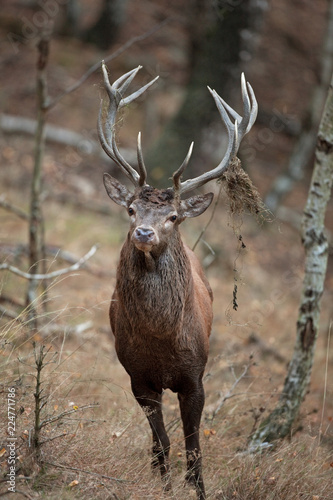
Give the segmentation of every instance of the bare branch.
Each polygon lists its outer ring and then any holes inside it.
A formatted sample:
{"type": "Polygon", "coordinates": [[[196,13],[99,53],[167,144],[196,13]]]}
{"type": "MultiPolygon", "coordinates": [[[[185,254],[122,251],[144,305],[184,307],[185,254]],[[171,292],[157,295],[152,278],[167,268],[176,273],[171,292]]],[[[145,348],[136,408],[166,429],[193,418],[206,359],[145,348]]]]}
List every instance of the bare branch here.
{"type": "Polygon", "coordinates": [[[0,305],[0,314],[1,316],[5,316],[11,319],[15,320],[19,322],[22,322],[16,312],[12,311],[7,308],[0,305]]]}
{"type": "Polygon", "coordinates": [[[243,371],[239,377],[235,379],[235,380],[231,387],[227,392],[227,393],[221,396],[216,408],[215,409],[212,414],[211,420],[212,418],[213,420],[221,409],[225,402],[227,400],[234,396],[233,392],[239,383],[246,375],[252,363],[250,362],[245,366],[243,371]]]}
{"type": "Polygon", "coordinates": [[[113,477],[105,475],[90,471],[73,467],[57,464],[51,462],[45,461],[43,461],[43,463],[51,466],[68,470],[71,470],[84,473],[87,474],[92,475],[103,478],[103,479],[107,479],[118,482],[122,483],[126,482],[127,483],[132,483],[132,481],[130,481],[113,477]]]}
{"type": "Polygon", "coordinates": [[[93,326],[93,322],[91,321],[86,321],[86,322],[78,324],[78,325],[72,327],[66,326],[59,324],[54,324],[52,323],[43,327],[42,326],[42,331],[43,335],[47,336],[51,334],[63,333],[64,332],[68,335],[80,335],[84,332],[92,328],[93,326]]]}
{"type": "MultiPolygon", "coordinates": [[[[24,497],[30,500],[33,500],[33,497],[32,497],[25,492],[20,490],[15,489],[15,493],[16,493],[23,496],[24,497]]],[[[2,492],[1,491],[0,496],[6,496],[8,495],[8,491],[4,491],[6,492],[2,492]]]]}
{"type": "Polygon", "coordinates": [[[196,247],[201,240],[204,234],[208,228],[212,221],[214,217],[219,201],[221,193],[222,188],[222,184],[221,182],[218,194],[210,217],[207,223],[200,233],[195,243],[192,248],[193,252],[194,251],[196,247]]]}
{"type": "Polygon", "coordinates": [[[40,423],[40,428],[42,428],[51,423],[53,423],[61,419],[66,416],[71,414],[76,413],[81,410],[81,411],[86,409],[91,408],[99,407],[99,403],[91,403],[93,404],[89,404],[78,407],[79,408],[64,411],[61,413],[52,417],[48,418],[44,420],[40,423]]]}
{"type": "MultiPolygon", "coordinates": [[[[92,138],[94,136],[87,136],[66,128],[61,127],[50,124],[45,124],[45,142],[60,144],[71,147],[76,148],[79,154],[83,156],[95,155],[105,160],[107,156],[103,149],[101,149],[100,144],[92,138]]],[[[37,121],[32,119],[21,116],[16,116],[2,113],[4,114],[0,114],[0,130],[9,134],[17,133],[27,135],[34,135],[37,127],[37,121]]],[[[130,148],[122,148],[123,151],[132,163],[136,158],[136,151],[130,148]]]]}
{"type": "Polygon", "coordinates": [[[7,201],[6,202],[5,195],[1,195],[0,198],[0,207],[4,208],[4,209],[13,213],[19,217],[25,220],[29,220],[29,215],[21,209],[20,208],[13,205],[7,201]]]}
{"type": "MultiPolygon", "coordinates": [[[[123,45],[112,54],[104,58],[104,62],[106,63],[116,58],[124,52],[134,44],[144,40],[152,35],[163,27],[170,22],[171,18],[169,18],[154,26],[152,29],[141,35],[136,36],[132,38],[123,45]]],[[[91,75],[100,68],[100,61],[92,66],[78,81],[71,86],[67,88],[64,92],[54,99],[47,104],[47,110],[52,108],[65,96],[71,93],[81,86],[88,78],[91,75]]]]}
{"type": "Polygon", "coordinates": [[[24,272],[17,268],[6,263],[0,264],[0,270],[8,270],[13,273],[23,278],[30,280],[30,279],[39,280],[52,279],[77,270],[81,268],[89,258],[91,258],[95,253],[99,245],[94,245],[89,251],[89,252],[82,257],[78,262],[71,266],[67,268],[52,272],[44,274],[31,274],[24,272]]]}

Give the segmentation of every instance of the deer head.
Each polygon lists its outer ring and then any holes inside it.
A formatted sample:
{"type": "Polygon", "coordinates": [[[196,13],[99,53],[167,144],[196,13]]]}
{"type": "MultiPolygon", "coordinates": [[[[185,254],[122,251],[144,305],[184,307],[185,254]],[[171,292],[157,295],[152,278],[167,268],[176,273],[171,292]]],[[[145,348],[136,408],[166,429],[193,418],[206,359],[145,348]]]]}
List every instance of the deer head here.
{"type": "Polygon", "coordinates": [[[257,104],[254,93],[250,84],[245,82],[244,74],[242,74],[241,83],[244,117],[239,116],[214,90],[208,88],[214,99],[228,134],[228,145],[227,150],[222,160],[217,167],[193,179],[188,179],[181,183],[181,178],[190,159],[193,147],[192,143],[185,159],[181,166],[173,173],[173,186],[165,190],[158,190],[146,184],[147,173],[143,158],[141,143],[141,133],[138,134],[137,147],[138,171],[134,168],[121,156],[116,143],[115,132],[117,112],[137,98],[156,81],[158,77],[127,97],[124,97],[126,90],[140,69],[141,65],[117,79],[111,86],[109,80],[106,66],[102,61],[102,68],[105,86],[109,99],[109,103],[105,127],[103,127],[102,116],[103,106],[101,105],[98,121],[98,133],[101,144],[105,152],[120,168],[133,184],[135,188],[134,192],[129,191],[125,186],[108,174],[104,174],[104,184],[109,197],[116,203],[126,208],[131,222],[131,239],[136,248],[146,253],[165,244],[172,233],[186,217],[197,217],[207,209],[213,198],[213,193],[198,195],[182,200],[181,195],[201,186],[214,179],[220,178],[232,159],[237,153],[241,141],[245,134],[249,132],[256,118],[257,112],[257,104]],[[235,120],[233,123],[230,116],[235,120]]]}

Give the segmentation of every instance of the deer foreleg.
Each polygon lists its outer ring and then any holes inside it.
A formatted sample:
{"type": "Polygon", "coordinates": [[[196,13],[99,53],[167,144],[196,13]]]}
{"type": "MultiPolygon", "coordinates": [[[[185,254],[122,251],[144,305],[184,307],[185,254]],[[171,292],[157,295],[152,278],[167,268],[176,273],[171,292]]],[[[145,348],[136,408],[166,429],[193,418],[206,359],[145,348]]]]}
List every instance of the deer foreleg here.
{"type": "Polygon", "coordinates": [[[146,415],[152,431],[153,442],[152,453],[152,468],[159,467],[165,490],[171,489],[169,462],[169,456],[170,442],[165,429],[162,412],[162,395],[148,389],[140,389],[132,386],[133,393],[146,415]]]}
{"type": "Polygon", "coordinates": [[[204,484],[202,476],[202,461],[199,440],[199,429],[202,411],[204,404],[204,390],[202,384],[200,385],[190,392],[183,393],[179,393],[178,396],[183,424],[186,448],[187,464],[187,468],[186,481],[196,487],[198,499],[203,500],[206,498],[204,484]]]}

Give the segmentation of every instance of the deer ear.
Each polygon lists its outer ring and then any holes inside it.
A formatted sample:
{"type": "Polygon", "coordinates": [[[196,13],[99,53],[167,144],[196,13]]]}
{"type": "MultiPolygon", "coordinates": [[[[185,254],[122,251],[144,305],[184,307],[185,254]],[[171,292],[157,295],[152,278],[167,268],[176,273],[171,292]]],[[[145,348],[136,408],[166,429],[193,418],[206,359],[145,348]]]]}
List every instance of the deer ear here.
{"type": "Polygon", "coordinates": [[[103,180],[105,188],[109,197],[117,204],[121,206],[127,207],[130,200],[133,194],[122,184],[107,173],[103,175],[103,180]]]}
{"type": "Polygon", "coordinates": [[[199,195],[191,197],[185,200],[182,200],[180,204],[180,214],[183,218],[187,218],[196,217],[202,214],[210,205],[213,199],[214,195],[213,193],[208,193],[204,195],[199,195]]]}

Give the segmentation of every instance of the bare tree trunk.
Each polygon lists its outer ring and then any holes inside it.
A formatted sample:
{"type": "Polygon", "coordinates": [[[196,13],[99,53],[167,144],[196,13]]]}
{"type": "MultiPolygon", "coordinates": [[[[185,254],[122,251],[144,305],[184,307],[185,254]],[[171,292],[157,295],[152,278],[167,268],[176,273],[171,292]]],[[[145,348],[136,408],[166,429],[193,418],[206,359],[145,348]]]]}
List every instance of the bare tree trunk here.
{"type": "Polygon", "coordinates": [[[77,36],[79,33],[80,6],[77,0],[67,0],[64,7],[65,12],[64,15],[64,21],[63,25],[60,29],[61,34],[66,36],[77,36]]]}
{"type": "MultiPolygon", "coordinates": [[[[43,262],[45,266],[44,223],[41,206],[42,172],[42,165],[44,152],[45,134],[45,118],[47,107],[47,87],[45,70],[47,63],[49,48],[49,41],[42,38],[38,45],[39,56],[37,66],[37,93],[38,109],[37,126],[35,140],[35,158],[33,175],[31,187],[30,210],[29,237],[29,254],[30,272],[32,275],[38,273],[43,262]]],[[[29,313],[30,325],[33,329],[37,329],[37,318],[36,305],[38,281],[31,278],[29,282],[27,294],[27,304],[29,307],[29,313]]],[[[44,268],[42,272],[46,272],[44,268]]]]}
{"type": "Polygon", "coordinates": [[[296,342],[292,359],[290,364],[282,393],[277,406],[251,437],[249,443],[249,449],[257,449],[266,444],[290,434],[294,422],[299,412],[300,406],[306,394],[309,385],[317,336],[319,327],[320,307],[320,300],[323,292],[326,272],[329,247],[325,233],[324,219],[331,192],[333,177],[333,75],[318,133],[315,164],[307,201],[303,214],[302,235],[302,240],[305,251],[305,273],[297,323],[296,342]]]}
{"type": "MultiPolygon", "coordinates": [[[[202,166],[206,155],[199,148],[203,134],[216,119],[216,110],[214,102],[207,90],[207,85],[213,88],[227,100],[232,88],[239,88],[240,72],[239,68],[242,56],[245,51],[243,38],[244,32],[257,31],[259,26],[254,26],[254,19],[262,17],[262,9],[255,0],[250,0],[231,2],[220,0],[213,2],[209,0],[192,0],[186,13],[190,35],[190,47],[189,64],[190,76],[183,102],[177,112],[166,125],[161,135],[148,153],[146,162],[153,168],[150,173],[156,186],[161,183],[160,172],[164,173],[163,182],[171,175],[177,165],[181,163],[186,155],[190,143],[194,140],[196,146],[193,151],[192,162],[192,174],[194,165],[202,166]]],[[[248,40],[246,50],[251,50],[250,44],[248,40]]]]}
{"type": "Polygon", "coordinates": [[[125,19],[125,12],[127,0],[103,0],[102,9],[99,17],[94,25],[84,32],[81,36],[84,41],[92,43],[104,50],[108,49],[116,40],[118,35],[119,30],[125,19]]]}
{"type": "Polygon", "coordinates": [[[304,171],[312,157],[316,144],[316,137],[321,115],[321,111],[324,105],[326,96],[326,90],[331,78],[333,63],[333,0],[330,0],[328,11],[328,21],[327,30],[322,52],[320,77],[318,83],[314,89],[307,115],[303,128],[294,147],[287,166],[284,172],[278,176],[266,197],[265,204],[274,214],[282,201],[294,187],[295,183],[301,180],[304,175],[304,171]]]}

